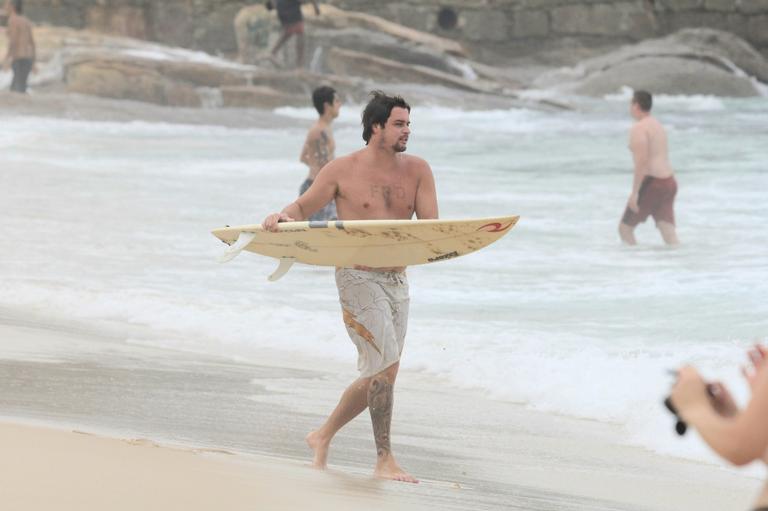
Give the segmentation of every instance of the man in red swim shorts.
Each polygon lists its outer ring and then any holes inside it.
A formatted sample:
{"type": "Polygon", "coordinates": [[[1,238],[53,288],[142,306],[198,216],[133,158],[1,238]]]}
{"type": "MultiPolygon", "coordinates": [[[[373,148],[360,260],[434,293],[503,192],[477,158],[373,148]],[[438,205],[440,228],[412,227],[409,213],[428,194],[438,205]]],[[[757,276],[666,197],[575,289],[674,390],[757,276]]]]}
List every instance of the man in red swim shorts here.
{"type": "Polygon", "coordinates": [[[665,243],[669,245],[675,245],[679,243],[676,233],[674,209],[674,201],[677,190],[677,183],[668,160],[667,136],[663,127],[650,113],[652,102],[652,95],[645,91],[635,91],[630,106],[630,113],[636,121],[631,130],[629,146],[634,159],[634,175],[632,191],[619,227],[619,233],[623,242],[629,245],[636,245],[634,230],[638,223],[645,222],[649,215],[653,217],[665,243]]]}
{"type": "MultiPolygon", "coordinates": [[[[275,0],[278,17],[282,27],[282,33],[271,52],[272,59],[275,59],[278,52],[290,37],[296,36],[296,67],[302,68],[304,64],[304,23],[301,8],[301,0],[275,0]]],[[[315,14],[319,15],[320,11],[317,0],[310,0],[314,7],[315,14]]]]}

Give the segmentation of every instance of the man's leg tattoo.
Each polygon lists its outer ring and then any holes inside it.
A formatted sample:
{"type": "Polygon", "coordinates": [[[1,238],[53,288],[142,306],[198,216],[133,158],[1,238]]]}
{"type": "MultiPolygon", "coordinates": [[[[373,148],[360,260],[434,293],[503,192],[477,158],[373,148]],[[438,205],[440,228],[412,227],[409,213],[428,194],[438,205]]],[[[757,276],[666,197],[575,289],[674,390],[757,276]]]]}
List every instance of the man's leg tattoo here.
{"type": "Polygon", "coordinates": [[[372,379],[368,391],[368,403],[373,427],[374,437],[377,449],[377,454],[380,459],[389,456],[391,451],[390,442],[390,432],[393,404],[393,386],[383,376],[377,376],[372,379]]]}

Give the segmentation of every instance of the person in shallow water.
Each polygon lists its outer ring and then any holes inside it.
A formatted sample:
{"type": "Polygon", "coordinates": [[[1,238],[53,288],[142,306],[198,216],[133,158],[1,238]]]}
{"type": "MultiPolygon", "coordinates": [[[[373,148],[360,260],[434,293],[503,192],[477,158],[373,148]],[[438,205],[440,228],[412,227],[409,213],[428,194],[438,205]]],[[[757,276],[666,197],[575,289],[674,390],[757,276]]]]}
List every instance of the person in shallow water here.
{"type": "MultiPolygon", "coordinates": [[[[319,115],[317,122],[310,128],[300,155],[300,160],[309,167],[309,175],[302,184],[299,191],[300,196],[309,189],[320,171],[327,163],[334,159],[335,145],[332,128],[332,123],[339,114],[341,102],[335,90],[327,86],[321,86],[314,90],[312,96],[312,102],[319,115]]],[[[332,200],[308,218],[312,221],[318,221],[337,220],[336,202],[332,200]]]]}
{"type": "MultiPolygon", "coordinates": [[[[741,369],[752,392],[751,399],[744,410],[739,410],[726,387],[718,382],[707,384],[693,367],[687,366],[680,370],[670,398],[677,414],[690,426],[696,428],[702,438],[716,453],[735,465],[744,465],[758,459],[768,463],[768,354],[768,348],[758,345],[748,352],[750,365],[741,369]]],[[[754,511],[768,511],[768,481],[754,504],[754,511]]]]}
{"type": "Polygon", "coordinates": [[[675,245],[679,243],[675,226],[674,202],[677,191],[677,183],[668,160],[668,152],[667,135],[662,125],[650,113],[652,105],[652,95],[645,91],[635,91],[630,104],[630,113],[636,121],[630,132],[629,147],[633,155],[634,167],[634,175],[632,189],[625,211],[619,226],[619,233],[622,241],[629,245],[636,245],[634,229],[640,223],[645,221],[649,215],[653,217],[665,243],[675,245]]]}
{"type": "MultiPolygon", "coordinates": [[[[314,465],[318,468],[326,468],[330,444],[336,433],[346,424],[367,408],[370,413],[377,453],[375,475],[380,478],[409,482],[419,482],[399,466],[391,449],[390,434],[395,380],[404,343],[409,311],[409,288],[404,268],[355,268],[336,268],[336,279],[344,324],[358,352],[358,368],[361,376],[345,390],[337,406],[322,426],[308,435],[306,441],[314,453],[314,465]]],[[[349,155],[335,159],[322,168],[308,191],[280,212],[268,215],[263,222],[264,229],[276,231],[278,222],[305,219],[335,197],[340,220],[411,219],[415,213],[419,219],[438,219],[438,207],[434,179],[430,166],[421,158],[404,154],[410,133],[410,106],[400,97],[387,95],[377,90],[363,112],[363,138],[367,146],[349,155]]]]}

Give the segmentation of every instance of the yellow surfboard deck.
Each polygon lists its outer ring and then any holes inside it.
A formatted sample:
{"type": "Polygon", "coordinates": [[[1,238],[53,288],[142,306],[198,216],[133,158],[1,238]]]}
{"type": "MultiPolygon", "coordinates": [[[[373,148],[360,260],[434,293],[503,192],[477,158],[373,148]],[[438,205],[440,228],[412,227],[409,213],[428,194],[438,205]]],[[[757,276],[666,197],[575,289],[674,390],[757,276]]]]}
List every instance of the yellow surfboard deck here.
{"type": "Polygon", "coordinates": [[[270,280],[275,280],[284,274],[294,261],[312,265],[349,267],[357,265],[376,267],[410,266],[447,260],[462,256],[480,249],[496,241],[509,232],[517,223],[519,216],[500,217],[457,220],[357,220],[318,222],[287,222],[278,224],[278,232],[264,231],[260,225],[248,225],[216,229],[211,232],[230,247],[222,258],[222,262],[232,259],[242,250],[280,259],[282,268],[270,280]]]}

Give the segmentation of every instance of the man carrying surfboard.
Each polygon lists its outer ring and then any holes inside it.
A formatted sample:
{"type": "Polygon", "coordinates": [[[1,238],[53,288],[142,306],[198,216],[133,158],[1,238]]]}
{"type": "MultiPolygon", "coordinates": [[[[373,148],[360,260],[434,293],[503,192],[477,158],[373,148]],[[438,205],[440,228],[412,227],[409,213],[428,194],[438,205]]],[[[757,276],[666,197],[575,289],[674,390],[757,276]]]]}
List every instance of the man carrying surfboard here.
{"type": "MultiPolygon", "coordinates": [[[[321,169],[311,187],[295,201],[278,213],[269,214],[262,223],[265,229],[276,231],[278,222],[306,219],[334,198],[340,220],[410,219],[415,215],[420,219],[434,219],[438,217],[438,207],[434,180],[430,166],[421,158],[404,154],[410,134],[410,106],[400,96],[390,96],[375,90],[362,115],[364,148],[332,161],[321,169]]],[[[336,269],[336,278],[345,326],[358,351],[358,368],[361,376],[345,390],[338,404],[322,426],[308,435],[306,441],[314,453],[314,465],[318,468],[326,468],[330,444],[335,434],[347,423],[368,408],[370,413],[377,452],[377,459],[374,476],[413,483],[419,482],[399,466],[392,453],[390,435],[394,388],[408,320],[409,296],[405,268],[380,268],[356,267],[336,269]]]]}
{"type": "MultiPolygon", "coordinates": [[[[335,157],[335,141],[333,136],[332,125],[334,119],[338,117],[341,106],[341,102],[335,90],[328,86],[321,86],[314,90],[312,96],[312,102],[319,115],[317,122],[310,128],[300,155],[300,160],[309,167],[309,174],[300,187],[299,196],[309,189],[320,170],[324,166],[335,157]]],[[[332,200],[308,218],[314,221],[337,220],[336,203],[332,200]]]]}

